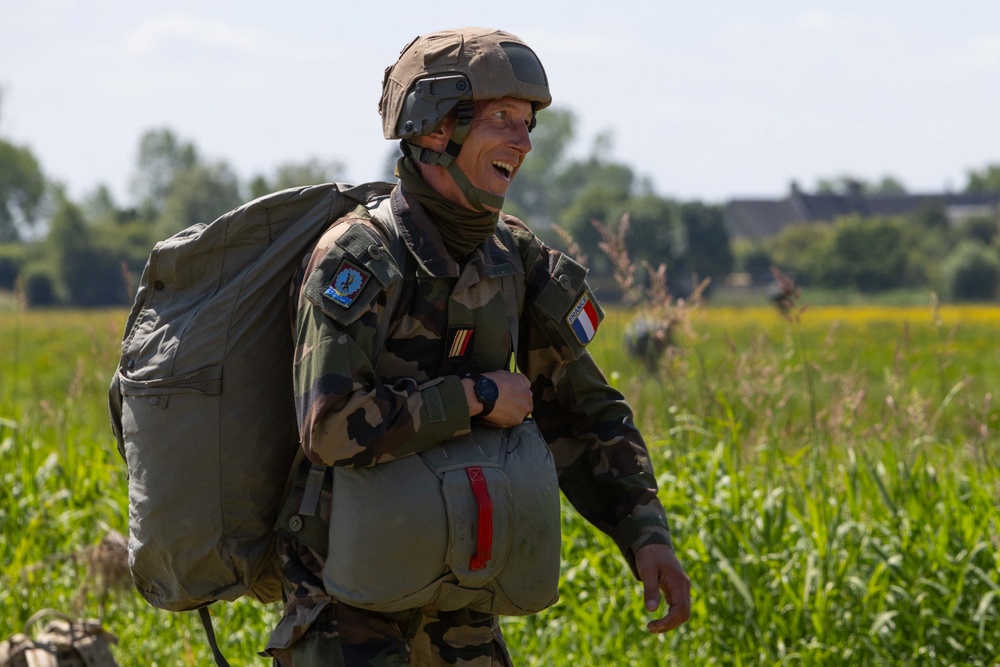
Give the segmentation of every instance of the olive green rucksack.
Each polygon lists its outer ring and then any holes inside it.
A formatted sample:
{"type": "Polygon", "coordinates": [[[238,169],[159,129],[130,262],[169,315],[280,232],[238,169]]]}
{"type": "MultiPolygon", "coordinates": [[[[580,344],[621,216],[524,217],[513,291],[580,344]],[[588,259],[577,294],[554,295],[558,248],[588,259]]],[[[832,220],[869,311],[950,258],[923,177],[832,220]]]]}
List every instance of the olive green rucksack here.
{"type": "Polygon", "coordinates": [[[303,256],[332,222],[359,206],[372,205],[392,191],[389,183],[359,185],[327,184],[289,189],[252,201],[207,224],[197,224],[155,245],[150,255],[124,332],[120,361],[109,390],[112,426],[129,475],[129,563],[138,592],[153,606],[172,611],[203,609],[216,600],[232,601],[246,594],[264,603],[280,599],[281,588],[273,529],[299,442],[291,379],[293,348],[288,310],[289,284],[303,256]]]}

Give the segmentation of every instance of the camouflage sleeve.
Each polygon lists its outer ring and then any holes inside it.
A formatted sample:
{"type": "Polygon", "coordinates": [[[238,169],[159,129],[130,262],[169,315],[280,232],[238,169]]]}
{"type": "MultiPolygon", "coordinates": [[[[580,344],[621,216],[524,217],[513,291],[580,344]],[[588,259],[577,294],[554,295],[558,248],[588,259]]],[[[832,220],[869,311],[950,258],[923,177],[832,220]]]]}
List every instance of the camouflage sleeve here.
{"type": "Polygon", "coordinates": [[[656,495],[657,487],[647,448],[633,421],[632,411],[621,394],[610,386],[586,349],[604,315],[586,283],[586,270],[571,258],[545,246],[516,221],[511,225],[526,261],[526,304],[519,361],[532,383],[534,398],[533,414],[552,449],[556,461],[562,492],[586,519],[614,539],[635,573],[634,553],[646,544],[672,544],[665,512],[656,495]]]}
{"type": "Polygon", "coordinates": [[[384,236],[368,221],[346,220],[327,231],[308,258],[299,276],[294,319],[295,352],[293,380],[302,446],[310,460],[327,465],[369,466],[411,454],[470,430],[467,401],[459,377],[448,376],[419,384],[412,378],[399,378],[389,385],[381,381],[374,369],[389,324],[391,297],[401,284],[401,273],[386,247],[384,236]]]}

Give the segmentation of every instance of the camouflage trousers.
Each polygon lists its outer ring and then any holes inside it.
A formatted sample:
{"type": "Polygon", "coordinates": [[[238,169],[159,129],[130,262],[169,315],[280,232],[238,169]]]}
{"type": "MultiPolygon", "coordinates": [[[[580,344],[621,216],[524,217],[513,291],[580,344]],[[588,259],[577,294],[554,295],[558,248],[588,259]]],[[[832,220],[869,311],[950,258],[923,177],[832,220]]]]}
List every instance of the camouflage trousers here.
{"type": "Polygon", "coordinates": [[[376,613],[350,606],[336,600],[325,593],[319,573],[322,569],[322,556],[293,540],[279,539],[279,551],[282,556],[285,605],[284,616],[272,633],[264,654],[275,658],[275,664],[284,667],[336,667],[409,665],[426,666],[455,665],[465,667],[513,667],[496,616],[470,610],[444,611],[428,609],[418,609],[388,614],[376,613]]]}

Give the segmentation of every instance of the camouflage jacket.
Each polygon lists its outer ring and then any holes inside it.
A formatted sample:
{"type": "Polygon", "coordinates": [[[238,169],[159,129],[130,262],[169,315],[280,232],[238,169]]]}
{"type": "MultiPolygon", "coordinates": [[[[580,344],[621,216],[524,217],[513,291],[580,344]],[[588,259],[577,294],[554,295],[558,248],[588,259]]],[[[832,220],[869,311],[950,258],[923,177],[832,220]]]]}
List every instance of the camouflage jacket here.
{"type": "Polygon", "coordinates": [[[585,282],[585,269],[569,257],[542,244],[520,220],[502,213],[498,233],[475,250],[463,267],[450,257],[432,220],[416,200],[398,185],[375,211],[360,207],[331,226],[305,260],[293,288],[295,352],[294,384],[302,445],[311,461],[327,465],[370,466],[414,453],[471,430],[462,379],[466,374],[507,368],[513,342],[500,283],[515,284],[519,311],[517,367],[532,382],[534,417],[552,450],[564,495],[592,524],[612,536],[632,566],[635,549],[650,543],[671,543],[665,513],[656,496],[656,484],[647,451],[623,396],[609,385],[585,348],[604,315],[585,282]],[[391,214],[408,251],[405,261],[396,262],[382,223],[391,214]]]}

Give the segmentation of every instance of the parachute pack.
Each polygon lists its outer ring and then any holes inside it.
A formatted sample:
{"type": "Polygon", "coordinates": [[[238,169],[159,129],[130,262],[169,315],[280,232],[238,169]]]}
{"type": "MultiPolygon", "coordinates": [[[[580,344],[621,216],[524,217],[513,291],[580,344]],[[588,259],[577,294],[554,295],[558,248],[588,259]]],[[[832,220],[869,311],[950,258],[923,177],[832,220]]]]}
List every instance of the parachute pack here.
{"type": "Polygon", "coordinates": [[[280,599],[281,590],[274,527],[299,445],[291,379],[293,347],[288,312],[289,284],[304,254],[332,222],[361,206],[370,206],[389,194],[393,185],[378,182],[358,186],[332,183],[288,189],[254,200],[206,224],[197,224],[153,246],[124,331],[120,360],[108,393],[112,426],[129,474],[129,563],[137,589],[152,606],[171,611],[200,609],[211,641],[212,635],[205,608],[216,600],[232,601],[246,594],[264,603],[280,599]]]}

